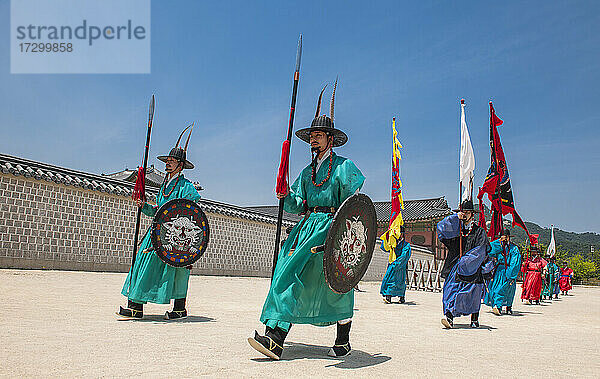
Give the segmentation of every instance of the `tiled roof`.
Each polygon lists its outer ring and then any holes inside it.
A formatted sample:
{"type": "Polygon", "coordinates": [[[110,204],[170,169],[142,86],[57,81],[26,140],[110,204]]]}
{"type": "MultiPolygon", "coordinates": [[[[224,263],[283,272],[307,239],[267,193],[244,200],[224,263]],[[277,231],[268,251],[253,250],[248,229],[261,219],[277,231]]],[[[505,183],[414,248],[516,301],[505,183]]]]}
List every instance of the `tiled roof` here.
{"type": "MultiPolygon", "coordinates": [[[[246,209],[256,211],[276,217],[278,216],[278,206],[252,206],[250,207],[246,207],[246,209]]],[[[283,217],[284,219],[297,222],[298,221],[302,218],[300,215],[294,214],[289,213],[284,211],[283,213],[283,217]]]]}
{"type": "MultiPolygon", "coordinates": [[[[163,183],[166,173],[159,170],[152,165],[146,169],[146,187],[153,187],[159,189],[163,183]]],[[[117,172],[110,174],[102,174],[102,176],[108,177],[114,179],[135,183],[137,179],[137,169],[125,169],[125,170],[117,172]]],[[[204,189],[198,182],[192,183],[197,190],[200,191],[204,189]]]]}
{"type": "MultiPolygon", "coordinates": [[[[263,212],[259,209],[253,209],[256,207],[241,207],[206,199],[202,199],[198,202],[203,206],[203,209],[208,211],[222,214],[230,216],[254,220],[254,221],[258,221],[270,223],[277,223],[277,213],[273,214],[270,212],[263,212]]],[[[283,226],[290,226],[294,225],[296,220],[285,217],[283,217],[283,226]]]]}
{"type": "Polygon", "coordinates": [[[0,154],[0,171],[18,176],[28,177],[40,180],[44,180],[86,189],[125,196],[130,196],[133,188],[133,183],[112,179],[102,176],[60,167],[3,154],[0,154]]]}
{"type": "MultiPolygon", "coordinates": [[[[442,218],[452,213],[444,197],[415,200],[404,200],[404,210],[402,211],[403,219],[408,222],[423,221],[442,218]]],[[[378,222],[389,222],[391,211],[391,202],[387,201],[374,202],[378,222]]],[[[277,216],[278,206],[253,206],[246,209],[256,210],[266,214],[277,216]]],[[[284,218],[294,221],[299,221],[301,216],[284,212],[284,218]]]]}
{"type": "MultiPolygon", "coordinates": [[[[0,154],[0,169],[2,173],[48,181],[81,188],[123,196],[131,196],[134,184],[123,180],[119,180],[105,175],[98,175],[51,165],[4,154],[0,154]]],[[[276,215],[266,214],[258,210],[249,209],[229,204],[201,198],[199,202],[204,210],[229,216],[274,224],[277,220],[276,215]]],[[[151,188],[146,191],[151,199],[158,193],[156,189],[151,188]]],[[[284,226],[290,226],[294,224],[293,220],[284,218],[284,226]]]]}
{"type": "MultiPolygon", "coordinates": [[[[451,214],[453,214],[444,197],[438,197],[438,198],[411,200],[404,200],[404,208],[402,211],[402,216],[405,221],[412,222],[439,219],[451,214]]],[[[377,215],[378,222],[389,222],[391,211],[391,201],[378,201],[374,203],[377,215]]]]}
{"type": "MultiPolygon", "coordinates": [[[[166,173],[164,173],[154,167],[154,165],[152,165],[146,169],[146,186],[160,188],[163,182],[166,173]]],[[[114,179],[135,183],[137,176],[137,169],[125,169],[125,170],[117,172],[110,174],[102,174],[103,176],[114,179]]]]}

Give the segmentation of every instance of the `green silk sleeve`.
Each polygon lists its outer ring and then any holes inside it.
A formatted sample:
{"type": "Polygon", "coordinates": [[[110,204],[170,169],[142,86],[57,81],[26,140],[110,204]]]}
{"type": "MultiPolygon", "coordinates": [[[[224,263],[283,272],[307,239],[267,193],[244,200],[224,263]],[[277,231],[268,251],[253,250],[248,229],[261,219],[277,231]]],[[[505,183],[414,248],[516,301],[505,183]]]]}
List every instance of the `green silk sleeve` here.
{"type": "Polygon", "coordinates": [[[513,245],[511,248],[511,254],[506,273],[507,273],[507,279],[511,280],[515,280],[519,273],[521,266],[521,255],[519,250],[517,246],[513,245]]]}
{"type": "Polygon", "coordinates": [[[142,213],[143,213],[147,216],[152,217],[156,214],[157,208],[156,206],[153,206],[149,204],[147,202],[143,204],[142,209],[142,213]]]}
{"type": "Polygon", "coordinates": [[[298,214],[304,211],[304,201],[306,198],[302,182],[304,172],[303,170],[292,186],[288,195],[284,199],[284,210],[289,213],[298,214]]]}
{"type": "Polygon", "coordinates": [[[491,247],[491,251],[487,254],[491,257],[499,259],[499,255],[501,255],[502,247],[501,243],[499,239],[496,239],[490,243],[491,247]]]}

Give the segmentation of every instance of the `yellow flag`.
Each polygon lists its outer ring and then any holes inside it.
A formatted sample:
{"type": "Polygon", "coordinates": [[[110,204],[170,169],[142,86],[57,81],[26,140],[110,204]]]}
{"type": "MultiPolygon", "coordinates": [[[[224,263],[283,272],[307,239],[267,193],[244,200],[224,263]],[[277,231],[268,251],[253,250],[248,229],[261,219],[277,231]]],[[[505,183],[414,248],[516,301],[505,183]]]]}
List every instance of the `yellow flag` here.
{"type": "Polygon", "coordinates": [[[392,119],[392,130],[393,134],[392,145],[392,179],[391,202],[391,212],[389,226],[388,230],[380,237],[382,238],[384,250],[389,251],[389,262],[392,263],[396,259],[395,250],[398,240],[401,236],[401,228],[404,224],[401,212],[404,207],[401,190],[402,184],[399,175],[399,164],[401,159],[400,150],[402,147],[397,137],[397,131],[395,127],[395,118],[392,119]]]}

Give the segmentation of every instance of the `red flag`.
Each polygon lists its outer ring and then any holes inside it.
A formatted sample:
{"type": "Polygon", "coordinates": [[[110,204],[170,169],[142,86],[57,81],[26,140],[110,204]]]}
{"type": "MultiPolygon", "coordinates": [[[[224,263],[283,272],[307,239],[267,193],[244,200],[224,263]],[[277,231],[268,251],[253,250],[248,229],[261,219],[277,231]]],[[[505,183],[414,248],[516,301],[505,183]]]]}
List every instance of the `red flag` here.
{"type": "MultiPolygon", "coordinates": [[[[485,179],[484,183],[480,189],[477,197],[480,203],[480,210],[483,210],[483,195],[487,193],[488,198],[491,202],[492,217],[490,230],[488,232],[488,236],[493,238],[501,232],[502,228],[502,215],[512,214],[513,220],[513,226],[520,226],[529,235],[527,228],[515,209],[508,169],[497,128],[496,127],[504,123],[495,113],[495,109],[490,101],[490,136],[491,164],[485,179]]],[[[480,216],[480,224],[485,230],[485,217],[482,212],[480,216]]]]}
{"type": "Polygon", "coordinates": [[[490,107],[493,113],[492,114],[492,122],[495,127],[499,126],[503,124],[503,120],[502,120],[496,115],[491,102],[490,103],[490,107]]]}

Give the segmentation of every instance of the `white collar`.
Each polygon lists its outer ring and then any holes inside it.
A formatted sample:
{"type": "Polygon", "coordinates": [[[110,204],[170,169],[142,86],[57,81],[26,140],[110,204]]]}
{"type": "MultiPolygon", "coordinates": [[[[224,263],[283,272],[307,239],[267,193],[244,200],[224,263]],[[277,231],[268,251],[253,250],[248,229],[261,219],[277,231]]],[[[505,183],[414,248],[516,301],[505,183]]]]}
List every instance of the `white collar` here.
{"type": "Polygon", "coordinates": [[[172,181],[180,176],[182,176],[183,172],[184,171],[181,171],[177,174],[179,175],[176,175],[170,178],[167,183],[165,187],[166,189],[170,185],[172,181]]]}
{"type": "Polygon", "coordinates": [[[326,153],[325,153],[321,159],[317,159],[317,164],[315,172],[318,172],[323,162],[327,159],[328,159],[332,152],[331,149],[328,149],[326,153]]]}

